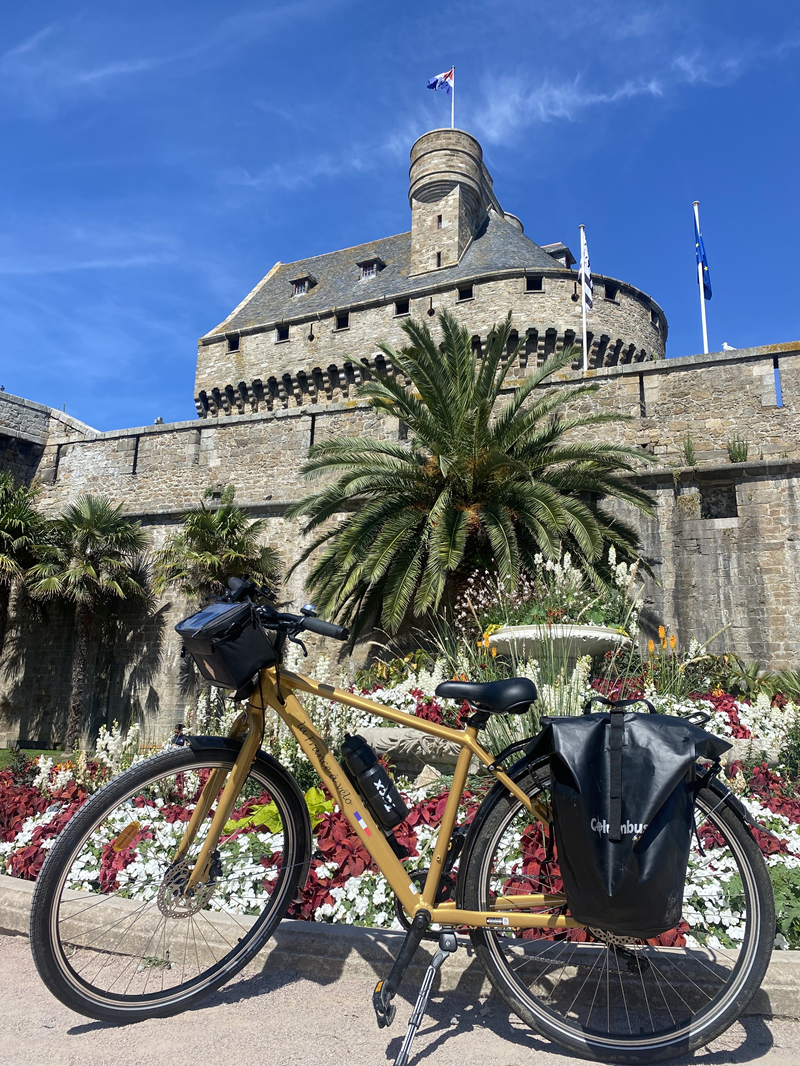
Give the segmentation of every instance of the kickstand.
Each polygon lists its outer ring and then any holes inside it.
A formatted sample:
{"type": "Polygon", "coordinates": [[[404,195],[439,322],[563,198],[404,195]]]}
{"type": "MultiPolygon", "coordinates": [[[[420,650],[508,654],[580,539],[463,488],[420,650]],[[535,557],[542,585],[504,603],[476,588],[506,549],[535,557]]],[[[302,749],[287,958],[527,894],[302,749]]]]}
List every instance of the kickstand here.
{"type": "Polygon", "coordinates": [[[428,968],[417,999],[400,1052],[395,1062],[395,1066],[406,1066],[412,1042],[421,1024],[436,973],[448,956],[456,951],[458,945],[455,934],[450,931],[444,931],[440,935],[438,948],[428,968]]]}

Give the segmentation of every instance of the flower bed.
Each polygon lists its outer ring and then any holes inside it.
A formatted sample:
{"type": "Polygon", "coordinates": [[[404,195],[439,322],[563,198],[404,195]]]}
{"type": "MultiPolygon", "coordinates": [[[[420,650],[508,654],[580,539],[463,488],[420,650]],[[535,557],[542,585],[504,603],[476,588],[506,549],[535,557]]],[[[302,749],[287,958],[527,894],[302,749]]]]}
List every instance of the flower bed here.
{"type": "MultiPolygon", "coordinates": [[[[764,830],[755,833],[770,870],[778,908],[777,946],[800,948],[800,810],[796,767],[769,767],[761,752],[779,752],[800,730],[800,708],[786,697],[760,692],[749,699],[735,697],[717,688],[686,694],[685,664],[702,685],[710,679],[693,666],[711,658],[693,647],[679,660],[674,641],[661,632],[661,653],[651,653],[638,672],[591,678],[591,661],[585,656],[571,674],[545,678],[537,661],[514,663],[514,672],[534,679],[541,697],[528,716],[494,716],[483,740],[494,752],[514,738],[501,730],[517,729],[527,736],[538,728],[538,713],[575,713],[591,695],[648,698],[660,714],[687,715],[701,710],[710,717],[704,728],[739,745],[726,771],[732,787],[764,830]]],[[[56,766],[47,758],[0,773],[0,872],[33,881],[53,840],[90,793],[140,757],[136,731],[126,737],[116,728],[102,731],[92,761],[82,752],[74,762],[56,766]]],[[[265,743],[303,783],[314,829],[314,849],[308,881],[291,906],[290,915],[298,919],[398,928],[392,892],[342,815],[317,787],[310,765],[282,723],[275,722],[265,743]]],[[[425,719],[458,726],[466,707],[435,697],[436,685],[449,676],[495,679],[503,668],[483,637],[468,657],[458,650],[459,659],[420,653],[370,669],[357,679],[357,688],[375,700],[425,719]]],[[[742,936],[738,879],[729,861],[715,855],[713,838],[705,841],[705,856],[693,850],[686,890],[685,925],[676,935],[711,946],[734,946],[742,936]]],[[[71,887],[80,888],[100,878],[146,895],[158,881],[151,839],[178,843],[191,803],[189,792],[183,800],[149,811],[149,829],[119,853],[102,846],[71,874],[71,887]]],[[[235,876],[248,882],[256,896],[267,886],[282,844],[281,826],[272,822],[266,806],[256,820],[257,799],[234,811],[231,846],[237,848],[235,876]]],[[[408,851],[407,870],[425,870],[429,863],[447,795],[441,781],[425,788],[401,782],[411,813],[394,833],[408,851]]],[[[382,720],[310,697],[306,706],[328,742],[382,720]]],[[[514,854],[507,856],[509,879],[539,867],[545,853],[533,834],[522,834],[514,854]]],[[[231,704],[214,723],[204,720],[199,708],[186,715],[192,732],[223,732],[239,706],[231,704]]],[[[458,821],[469,822],[490,783],[482,779],[465,797],[458,821]]],[[[557,866],[549,871],[554,885],[560,884],[557,866]]],[[[327,676],[328,665],[323,659],[318,672],[327,676]]]]}
{"type": "MultiPolygon", "coordinates": [[[[289,916],[302,919],[399,929],[390,889],[340,812],[316,790],[307,799],[314,816],[314,856],[306,885],[292,904],[289,916]]],[[[739,762],[727,767],[731,782],[752,815],[769,832],[755,832],[773,879],[778,907],[777,947],[800,947],[800,805],[795,788],[785,777],[761,763],[746,772],[739,762]]],[[[32,766],[23,775],[5,770],[0,776],[0,871],[33,881],[54,838],[88,796],[88,789],[71,780],[63,784],[63,768],[51,767],[46,783],[40,768],[32,766]],[[39,784],[28,783],[34,771],[39,784]]],[[[70,888],[82,888],[95,881],[127,889],[145,899],[156,892],[160,867],[150,853],[150,841],[177,844],[192,806],[187,802],[164,805],[149,813],[148,829],[118,853],[109,845],[114,833],[125,826],[109,827],[109,840],[71,872],[70,888]]],[[[715,857],[713,838],[705,839],[705,855],[692,854],[686,891],[685,924],[676,934],[686,941],[716,946],[736,946],[742,935],[738,881],[729,859],[715,857]]],[[[403,789],[411,811],[395,834],[409,852],[408,869],[426,869],[448,793],[438,785],[433,791],[410,787],[403,789]]],[[[252,885],[256,895],[268,883],[282,844],[280,826],[251,825],[237,837],[236,876],[252,885]]],[[[518,850],[506,857],[509,879],[531,873],[545,859],[543,845],[533,829],[520,837],[518,850]]],[[[468,823],[476,811],[484,790],[466,792],[459,820],[468,823]]],[[[728,708],[722,705],[714,724],[723,731],[733,729],[728,708]]],[[[257,798],[234,813],[232,820],[247,822],[257,798]]],[[[559,891],[557,864],[550,871],[551,885],[559,891]]]]}

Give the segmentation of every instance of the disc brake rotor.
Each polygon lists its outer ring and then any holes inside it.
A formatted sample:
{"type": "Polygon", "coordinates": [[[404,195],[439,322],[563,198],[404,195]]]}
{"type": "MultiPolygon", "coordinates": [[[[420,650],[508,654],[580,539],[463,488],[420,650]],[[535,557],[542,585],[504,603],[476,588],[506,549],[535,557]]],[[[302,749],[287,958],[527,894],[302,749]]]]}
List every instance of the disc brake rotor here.
{"type": "Polygon", "coordinates": [[[213,878],[214,863],[212,861],[212,873],[208,883],[198,883],[188,896],[186,892],[186,887],[194,867],[193,861],[186,859],[174,864],[167,871],[157,894],[157,905],[159,910],[165,917],[178,919],[191,917],[204,909],[217,887],[217,883],[213,878]]]}

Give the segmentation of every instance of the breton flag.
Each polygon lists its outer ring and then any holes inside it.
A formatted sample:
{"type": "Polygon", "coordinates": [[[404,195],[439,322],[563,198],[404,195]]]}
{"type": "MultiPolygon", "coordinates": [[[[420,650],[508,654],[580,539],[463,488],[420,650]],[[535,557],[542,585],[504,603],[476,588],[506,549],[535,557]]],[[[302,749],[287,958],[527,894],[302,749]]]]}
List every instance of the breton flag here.
{"type": "Polygon", "coordinates": [[[694,227],[695,235],[696,260],[699,274],[702,266],[702,281],[703,295],[705,300],[710,300],[712,297],[712,292],[709,269],[703,239],[699,229],[699,224],[697,213],[695,213],[694,227]]]}
{"type": "Polygon", "coordinates": [[[436,90],[444,88],[449,97],[454,89],[454,67],[451,67],[449,71],[440,74],[429,80],[426,88],[436,90]]]}
{"type": "Polygon", "coordinates": [[[581,238],[579,279],[582,289],[583,305],[586,310],[591,310],[593,306],[593,284],[591,274],[589,256],[585,233],[583,226],[580,226],[580,233],[581,238]]]}

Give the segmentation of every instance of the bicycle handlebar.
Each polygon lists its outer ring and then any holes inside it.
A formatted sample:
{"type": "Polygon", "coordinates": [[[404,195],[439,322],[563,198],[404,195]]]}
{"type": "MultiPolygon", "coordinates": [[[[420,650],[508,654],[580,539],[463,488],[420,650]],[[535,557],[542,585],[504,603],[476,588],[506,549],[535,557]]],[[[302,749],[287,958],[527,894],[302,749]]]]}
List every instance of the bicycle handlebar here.
{"type": "Polygon", "coordinates": [[[345,627],[340,626],[314,617],[305,617],[303,620],[303,629],[341,641],[346,641],[349,637],[349,630],[345,627]]]}
{"type": "Polygon", "coordinates": [[[309,615],[296,615],[288,613],[278,612],[267,605],[256,608],[264,625],[268,628],[275,628],[292,631],[296,634],[304,630],[312,632],[341,641],[349,640],[349,633],[348,629],[309,615]]]}
{"type": "MultiPolygon", "coordinates": [[[[269,628],[277,628],[292,636],[304,630],[341,641],[349,640],[349,629],[317,618],[312,614],[305,613],[298,615],[276,611],[270,604],[264,604],[256,608],[263,624],[269,628]]],[[[231,577],[227,583],[230,590],[226,597],[233,601],[249,600],[252,604],[251,594],[269,595],[265,589],[261,588],[248,578],[231,577]]]]}

